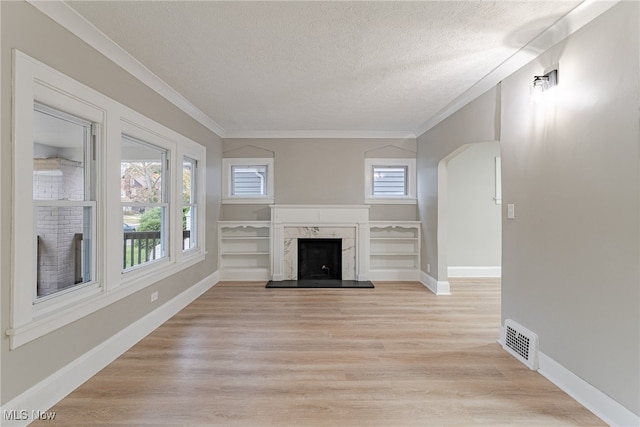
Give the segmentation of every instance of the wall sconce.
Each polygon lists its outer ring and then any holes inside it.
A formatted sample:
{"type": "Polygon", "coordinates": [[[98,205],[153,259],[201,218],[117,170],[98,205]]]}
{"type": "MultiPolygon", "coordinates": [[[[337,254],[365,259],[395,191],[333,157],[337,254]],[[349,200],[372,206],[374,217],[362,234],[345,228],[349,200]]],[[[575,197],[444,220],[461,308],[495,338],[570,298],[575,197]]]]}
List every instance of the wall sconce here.
{"type": "Polygon", "coordinates": [[[539,93],[548,90],[557,85],[557,69],[549,72],[543,75],[535,76],[534,77],[532,85],[533,91],[539,93]]]}
{"type": "Polygon", "coordinates": [[[548,97],[548,95],[543,96],[544,92],[548,91],[557,85],[558,80],[557,79],[558,71],[559,70],[555,69],[543,75],[534,76],[533,82],[530,88],[530,102],[533,104],[539,104],[548,102],[543,99],[548,97]]]}

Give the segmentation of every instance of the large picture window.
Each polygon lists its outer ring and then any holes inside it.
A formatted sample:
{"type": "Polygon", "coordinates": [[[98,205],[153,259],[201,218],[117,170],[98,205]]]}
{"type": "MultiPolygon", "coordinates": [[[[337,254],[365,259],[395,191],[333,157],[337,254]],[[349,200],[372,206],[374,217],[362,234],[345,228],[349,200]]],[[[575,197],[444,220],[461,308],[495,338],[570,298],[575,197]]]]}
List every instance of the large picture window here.
{"type": "Polygon", "coordinates": [[[168,234],[168,189],[166,183],[169,179],[169,162],[167,150],[123,134],[121,150],[121,198],[123,213],[123,270],[127,270],[168,256],[167,238],[168,234]]]}

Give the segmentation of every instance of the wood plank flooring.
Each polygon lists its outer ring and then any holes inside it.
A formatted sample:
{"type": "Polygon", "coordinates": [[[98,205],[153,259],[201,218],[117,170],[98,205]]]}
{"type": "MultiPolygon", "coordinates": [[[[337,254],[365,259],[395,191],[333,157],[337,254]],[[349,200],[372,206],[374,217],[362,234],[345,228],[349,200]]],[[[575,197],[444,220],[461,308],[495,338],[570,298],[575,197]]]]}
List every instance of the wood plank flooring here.
{"type": "Polygon", "coordinates": [[[37,422],[32,425],[97,426],[513,426],[600,426],[604,423],[540,375],[532,371],[502,350],[498,343],[500,318],[500,282],[483,280],[452,282],[452,296],[436,296],[419,283],[399,282],[375,282],[376,289],[264,289],[264,283],[219,283],[55,406],[56,421],[37,422]]]}

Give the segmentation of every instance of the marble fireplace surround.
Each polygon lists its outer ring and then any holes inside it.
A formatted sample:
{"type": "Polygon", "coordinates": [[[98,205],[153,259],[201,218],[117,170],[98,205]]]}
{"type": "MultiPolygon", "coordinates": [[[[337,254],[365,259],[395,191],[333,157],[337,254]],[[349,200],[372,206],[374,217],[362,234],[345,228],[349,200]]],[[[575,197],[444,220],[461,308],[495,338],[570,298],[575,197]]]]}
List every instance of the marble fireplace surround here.
{"type": "Polygon", "coordinates": [[[337,238],[342,239],[342,280],[368,280],[369,258],[369,206],[365,205],[271,205],[272,237],[271,281],[297,280],[298,238],[337,238]]]}
{"type": "Polygon", "coordinates": [[[342,270],[341,275],[343,280],[356,280],[356,229],[352,227],[284,227],[284,280],[298,280],[298,238],[324,238],[341,239],[342,251],[342,270]]]}

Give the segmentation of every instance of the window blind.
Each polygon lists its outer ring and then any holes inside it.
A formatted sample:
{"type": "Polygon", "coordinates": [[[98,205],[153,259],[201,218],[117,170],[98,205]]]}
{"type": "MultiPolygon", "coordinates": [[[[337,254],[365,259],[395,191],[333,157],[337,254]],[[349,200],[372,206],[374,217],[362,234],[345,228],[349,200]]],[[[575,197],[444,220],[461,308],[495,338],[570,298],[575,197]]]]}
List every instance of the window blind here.
{"type": "Polygon", "coordinates": [[[372,192],[374,196],[403,196],[407,195],[407,166],[373,166],[373,185],[372,192]]]}

